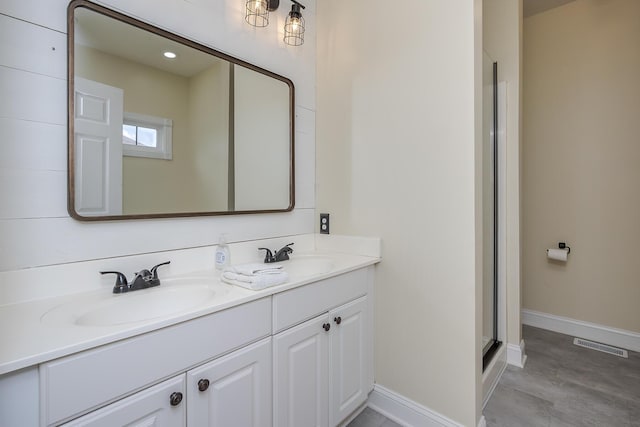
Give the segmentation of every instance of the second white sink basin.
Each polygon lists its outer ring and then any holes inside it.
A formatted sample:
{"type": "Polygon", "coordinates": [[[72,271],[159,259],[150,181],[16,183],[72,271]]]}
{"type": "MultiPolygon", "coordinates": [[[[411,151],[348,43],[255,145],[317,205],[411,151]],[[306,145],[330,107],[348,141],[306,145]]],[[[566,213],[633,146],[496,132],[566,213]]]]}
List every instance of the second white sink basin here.
{"type": "Polygon", "coordinates": [[[292,278],[296,278],[317,275],[323,274],[329,272],[335,267],[332,259],[327,257],[312,255],[314,256],[297,255],[299,256],[292,256],[291,259],[282,263],[284,269],[292,278]]]}
{"type": "Polygon", "coordinates": [[[88,301],[82,299],[61,305],[44,314],[41,318],[41,322],[63,323],[81,326],[113,326],[158,318],[192,310],[211,303],[214,298],[221,297],[229,292],[229,287],[209,278],[182,278],[178,279],[163,279],[161,286],[122,294],[101,294],[88,301]]]}

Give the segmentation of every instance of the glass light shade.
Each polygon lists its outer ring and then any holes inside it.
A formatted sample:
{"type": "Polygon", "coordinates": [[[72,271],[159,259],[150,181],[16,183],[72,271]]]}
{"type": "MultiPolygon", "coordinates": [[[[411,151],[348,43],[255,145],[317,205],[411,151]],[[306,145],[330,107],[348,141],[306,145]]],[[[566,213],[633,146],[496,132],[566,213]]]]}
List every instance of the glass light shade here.
{"type": "Polygon", "coordinates": [[[251,25],[257,27],[266,27],[269,22],[268,0],[246,0],[246,6],[245,21],[251,25]]]}
{"type": "Polygon", "coordinates": [[[295,4],[294,7],[287,17],[284,28],[284,42],[289,45],[294,46],[299,46],[304,43],[305,21],[300,12],[298,6],[297,9],[295,4]]]}

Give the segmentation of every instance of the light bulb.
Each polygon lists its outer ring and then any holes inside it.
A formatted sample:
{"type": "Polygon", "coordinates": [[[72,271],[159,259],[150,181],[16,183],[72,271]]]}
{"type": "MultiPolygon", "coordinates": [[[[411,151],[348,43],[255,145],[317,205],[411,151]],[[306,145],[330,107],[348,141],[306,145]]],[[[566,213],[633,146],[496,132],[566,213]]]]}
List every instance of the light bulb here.
{"type": "Polygon", "coordinates": [[[292,32],[296,32],[299,30],[300,22],[298,18],[295,18],[291,19],[291,28],[292,32]]]}

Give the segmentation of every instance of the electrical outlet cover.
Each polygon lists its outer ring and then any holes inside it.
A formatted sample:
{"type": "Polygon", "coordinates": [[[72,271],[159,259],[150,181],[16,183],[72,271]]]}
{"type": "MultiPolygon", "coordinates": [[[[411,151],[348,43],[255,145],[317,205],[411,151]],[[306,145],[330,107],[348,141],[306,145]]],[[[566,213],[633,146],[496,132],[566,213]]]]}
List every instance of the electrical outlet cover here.
{"type": "Polygon", "coordinates": [[[323,234],[330,234],[330,229],[329,214],[327,213],[321,213],[320,216],[320,233],[323,234]]]}

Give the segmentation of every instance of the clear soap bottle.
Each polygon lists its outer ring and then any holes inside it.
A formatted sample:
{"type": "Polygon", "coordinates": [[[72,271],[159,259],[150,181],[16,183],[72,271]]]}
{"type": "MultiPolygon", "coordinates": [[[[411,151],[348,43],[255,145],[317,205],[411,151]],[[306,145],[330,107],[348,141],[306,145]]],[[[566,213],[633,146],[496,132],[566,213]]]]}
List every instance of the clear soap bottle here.
{"type": "Polygon", "coordinates": [[[219,241],[215,253],[215,268],[220,271],[229,266],[230,264],[230,252],[228,247],[227,242],[226,234],[220,234],[219,241]]]}

